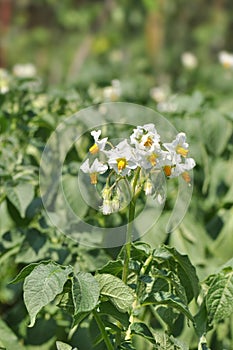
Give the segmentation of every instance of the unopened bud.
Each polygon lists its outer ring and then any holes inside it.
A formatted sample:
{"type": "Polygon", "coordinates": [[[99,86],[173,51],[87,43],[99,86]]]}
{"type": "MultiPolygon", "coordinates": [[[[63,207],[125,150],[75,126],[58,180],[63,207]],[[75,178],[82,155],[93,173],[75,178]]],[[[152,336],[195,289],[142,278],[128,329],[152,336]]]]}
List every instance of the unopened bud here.
{"type": "Polygon", "coordinates": [[[151,180],[149,179],[147,179],[144,184],[144,189],[145,193],[147,196],[152,194],[153,190],[153,184],[151,180]]]}

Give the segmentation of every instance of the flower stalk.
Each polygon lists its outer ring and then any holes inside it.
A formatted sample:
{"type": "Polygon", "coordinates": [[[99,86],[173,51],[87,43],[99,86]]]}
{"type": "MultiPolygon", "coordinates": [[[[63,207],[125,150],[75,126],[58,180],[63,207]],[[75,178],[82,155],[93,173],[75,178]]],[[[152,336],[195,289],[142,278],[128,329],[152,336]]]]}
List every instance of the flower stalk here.
{"type": "Polygon", "coordinates": [[[137,197],[136,192],[136,188],[141,168],[139,166],[136,170],[133,182],[132,189],[132,198],[129,205],[128,225],[127,227],[126,240],[124,258],[124,264],[123,268],[122,279],[124,283],[127,283],[128,276],[129,270],[129,265],[131,253],[132,233],[134,217],[135,217],[136,201],[137,197]]]}
{"type": "Polygon", "coordinates": [[[125,195],[119,186],[119,182],[123,179],[125,182],[130,196],[130,200],[128,214],[128,221],[124,253],[124,263],[122,275],[123,282],[127,283],[129,271],[129,265],[131,254],[131,248],[133,228],[133,222],[135,217],[136,203],[138,197],[143,189],[146,196],[153,196],[156,194],[159,202],[159,193],[155,192],[155,184],[152,176],[154,172],[163,172],[167,178],[172,178],[180,176],[189,184],[192,180],[188,173],[195,165],[194,159],[188,157],[189,149],[189,145],[186,141],[186,135],[182,132],[177,134],[174,140],[168,143],[161,142],[160,136],[156,129],[154,124],[151,123],[135,128],[128,139],[124,139],[115,146],[113,146],[106,137],[100,140],[101,130],[95,130],[91,132],[94,141],[93,145],[89,148],[89,152],[92,158],[87,158],[80,168],[85,173],[89,174],[91,184],[96,186],[98,181],[98,176],[105,173],[106,179],[105,185],[101,192],[102,202],[100,209],[105,216],[119,211],[123,208],[127,200],[125,195]],[[130,184],[128,179],[133,179],[130,184]],[[98,158],[92,160],[93,156],[98,158]]]}

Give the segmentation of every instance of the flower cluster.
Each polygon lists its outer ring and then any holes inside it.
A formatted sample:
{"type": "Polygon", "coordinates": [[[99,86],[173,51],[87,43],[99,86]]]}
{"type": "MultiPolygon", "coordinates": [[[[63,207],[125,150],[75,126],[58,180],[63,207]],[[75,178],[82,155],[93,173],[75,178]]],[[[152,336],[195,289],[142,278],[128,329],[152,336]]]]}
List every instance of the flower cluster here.
{"type": "Polygon", "coordinates": [[[130,188],[129,180],[133,180],[136,171],[138,175],[136,191],[144,190],[145,195],[153,195],[155,186],[153,183],[151,175],[155,172],[163,171],[167,178],[173,178],[181,175],[185,181],[189,183],[191,179],[188,171],[192,169],[195,165],[194,159],[188,157],[188,146],[185,133],[178,133],[175,139],[169,143],[162,143],[154,124],[151,123],[136,127],[130,136],[129,140],[125,139],[114,146],[109,142],[107,137],[100,140],[101,130],[91,132],[94,142],[89,151],[91,155],[99,155],[99,158],[95,158],[91,165],[89,157],[79,168],[85,173],[89,173],[91,184],[96,185],[98,180],[98,174],[108,173],[106,184],[102,192],[103,203],[102,210],[105,215],[119,210],[120,206],[121,196],[118,186],[119,181],[123,179],[128,182],[128,188],[130,188]]]}

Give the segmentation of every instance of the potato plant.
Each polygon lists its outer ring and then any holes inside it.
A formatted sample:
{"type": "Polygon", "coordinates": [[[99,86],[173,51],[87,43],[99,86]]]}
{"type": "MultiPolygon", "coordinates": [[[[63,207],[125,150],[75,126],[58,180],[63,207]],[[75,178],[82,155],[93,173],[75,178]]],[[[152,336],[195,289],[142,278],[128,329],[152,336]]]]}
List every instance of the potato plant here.
{"type": "MultiPolygon", "coordinates": [[[[36,350],[97,349],[202,349],[232,349],[233,344],[232,329],[233,300],[232,221],[232,136],[231,87],[226,85],[225,96],[211,92],[206,93],[197,88],[189,94],[169,94],[165,104],[159,105],[152,99],[146,86],[142,92],[146,106],[160,110],[179,132],[185,132],[190,143],[191,154],[196,163],[191,203],[184,219],[170,234],[166,233],[166,225],[175,204],[178,182],[174,179],[167,179],[167,197],[161,217],[156,225],[138,239],[116,247],[86,246],[61,233],[49,216],[43,202],[40,190],[39,175],[41,158],[47,141],[59,124],[67,121],[69,116],[98,101],[100,107],[104,100],[103,86],[82,93],[75,85],[64,91],[45,87],[39,78],[16,78],[8,74],[9,91],[0,93],[0,233],[1,237],[0,250],[0,299],[1,303],[0,346],[4,349],[36,350]]],[[[83,134],[82,143],[75,144],[68,152],[62,169],[63,188],[74,212],[81,212],[87,223],[101,227],[120,226],[127,223],[129,210],[137,199],[138,211],[144,205],[145,194],[136,195],[135,186],[130,202],[117,214],[104,215],[89,207],[80,207],[81,195],[77,189],[77,173],[94,141],[86,131],[84,119],[78,127],[83,134]]],[[[72,223],[64,212],[58,211],[60,218],[72,233],[72,223]]],[[[123,102],[133,102],[127,93],[127,88],[122,87],[122,92],[118,99],[123,102]]],[[[113,139],[118,137],[113,126],[108,126],[108,133],[113,139]]],[[[100,185],[107,179],[100,174],[100,185]]],[[[130,130],[127,126],[122,135],[130,130]]]]}

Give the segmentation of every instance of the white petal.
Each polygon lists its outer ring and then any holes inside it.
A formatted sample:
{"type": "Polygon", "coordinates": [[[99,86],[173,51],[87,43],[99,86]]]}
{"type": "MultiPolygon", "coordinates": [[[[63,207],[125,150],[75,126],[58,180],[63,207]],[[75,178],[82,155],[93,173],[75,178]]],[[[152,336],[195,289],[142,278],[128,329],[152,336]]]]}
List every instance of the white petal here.
{"type": "Polygon", "coordinates": [[[87,158],[85,162],[80,166],[80,169],[85,173],[90,173],[90,171],[89,158],[87,158]]]}
{"type": "Polygon", "coordinates": [[[101,130],[96,130],[98,131],[94,130],[91,132],[91,134],[93,137],[95,142],[97,142],[101,134],[101,130]]]}

